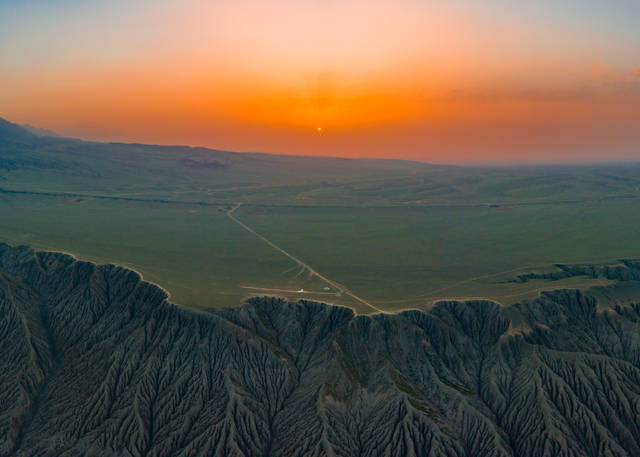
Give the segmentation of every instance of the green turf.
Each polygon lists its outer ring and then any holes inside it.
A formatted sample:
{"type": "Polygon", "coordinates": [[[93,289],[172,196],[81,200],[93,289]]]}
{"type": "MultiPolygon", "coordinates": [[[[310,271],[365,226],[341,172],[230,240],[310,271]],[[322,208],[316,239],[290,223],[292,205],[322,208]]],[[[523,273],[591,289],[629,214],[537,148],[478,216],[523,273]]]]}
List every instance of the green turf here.
{"type": "MultiPolygon", "coordinates": [[[[243,206],[234,213],[239,219],[328,278],[336,281],[379,308],[393,310],[423,306],[435,299],[449,297],[488,297],[506,304],[536,295],[541,288],[598,286],[597,281],[580,278],[556,282],[534,281],[521,284],[505,282],[520,272],[549,269],[555,263],[601,263],[624,257],[640,257],[640,212],[635,211],[635,202],[543,205],[510,208],[462,207],[396,207],[374,208],[243,206]]],[[[311,298],[355,307],[362,312],[371,311],[346,295],[336,296],[333,288],[326,294],[322,280],[307,277],[295,263],[231,220],[222,207],[12,195],[0,198],[0,240],[28,244],[40,249],[63,250],[89,260],[122,264],[140,271],[146,278],[168,289],[177,303],[207,306],[234,306],[252,293],[311,298]],[[306,294],[286,293],[304,287],[306,294]]]]}
{"type": "Polygon", "coordinates": [[[269,288],[276,281],[280,286],[303,287],[311,281],[295,277],[295,265],[290,260],[274,251],[253,236],[241,230],[216,208],[196,208],[172,205],[147,204],[89,200],[80,202],[69,199],[13,196],[0,198],[0,239],[15,244],[27,244],[38,249],[63,250],[74,254],[81,259],[120,264],[133,268],[142,273],[146,279],[156,282],[168,290],[178,303],[209,306],[238,304],[250,293],[240,287],[245,283],[269,288]]]}
{"type": "Polygon", "coordinates": [[[452,297],[488,297],[507,303],[529,296],[526,292],[544,288],[576,285],[578,281],[558,281],[553,284],[544,281],[521,284],[507,283],[507,279],[533,268],[538,271],[550,268],[554,263],[602,263],[640,256],[640,216],[636,202],[624,201],[586,204],[566,204],[492,208],[478,207],[460,207],[346,208],[242,207],[237,214],[251,226],[309,263],[329,277],[337,278],[359,295],[381,307],[392,309],[418,305],[437,298],[452,297]]]}
{"type": "Polygon", "coordinates": [[[0,140],[0,241],[28,244],[36,248],[68,251],[83,259],[127,265],[168,290],[175,302],[199,307],[236,306],[251,294],[273,294],[352,306],[362,313],[376,308],[390,311],[426,305],[440,298],[485,297],[507,304],[536,295],[542,289],[562,287],[602,287],[611,285],[581,277],[560,281],[507,282],[520,272],[552,270],[555,263],[605,263],[640,255],[640,164],[503,168],[473,168],[438,166],[400,161],[354,160],[241,154],[192,148],[90,143],[65,140],[0,140]],[[331,282],[309,274],[279,248],[311,267],[331,282]],[[227,215],[228,210],[241,203],[233,215],[258,233],[251,233],[227,215]]]}

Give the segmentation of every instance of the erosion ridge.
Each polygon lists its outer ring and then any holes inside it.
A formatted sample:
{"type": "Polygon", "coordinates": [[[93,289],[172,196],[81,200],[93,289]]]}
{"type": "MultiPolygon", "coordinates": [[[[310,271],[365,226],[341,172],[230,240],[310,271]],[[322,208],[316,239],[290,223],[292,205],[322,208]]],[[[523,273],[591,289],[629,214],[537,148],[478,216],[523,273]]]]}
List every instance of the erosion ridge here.
{"type": "Polygon", "coordinates": [[[542,273],[537,273],[533,272],[519,275],[515,278],[509,281],[522,283],[537,279],[557,280],[580,276],[590,277],[595,279],[599,278],[620,281],[636,281],[640,280],[640,260],[628,259],[620,259],[619,264],[611,265],[575,264],[556,264],[557,271],[542,273]]]}
{"type": "Polygon", "coordinates": [[[241,308],[220,310],[211,315],[183,309],[168,302],[165,292],[126,268],[79,261],[68,255],[0,245],[0,456],[45,456],[215,456],[617,456],[640,456],[640,304],[597,312],[597,300],[574,290],[553,291],[505,310],[490,301],[441,302],[428,312],[408,311],[394,315],[358,316],[346,308],[301,301],[295,304],[272,298],[253,299],[241,308]],[[509,317],[517,315],[523,330],[515,328],[509,317]]]}

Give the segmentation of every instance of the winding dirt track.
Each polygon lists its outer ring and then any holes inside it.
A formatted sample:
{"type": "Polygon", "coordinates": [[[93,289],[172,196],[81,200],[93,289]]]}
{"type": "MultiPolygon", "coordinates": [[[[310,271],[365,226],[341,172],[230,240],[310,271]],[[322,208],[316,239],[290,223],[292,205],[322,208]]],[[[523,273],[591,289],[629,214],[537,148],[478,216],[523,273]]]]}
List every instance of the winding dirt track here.
{"type": "Polygon", "coordinates": [[[326,277],[309,265],[283,249],[265,237],[237,218],[232,214],[243,204],[239,203],[225,213],[228,217],[247,231],[259,238],[271,247],[289,258],[301,267],[307,270],[312,275],[317,277],[341,292],[351,297],[362,304],[377,312],[388,314],[388,312],[371,304],[362,298],[356,295],[344,286],[326,277]]]}

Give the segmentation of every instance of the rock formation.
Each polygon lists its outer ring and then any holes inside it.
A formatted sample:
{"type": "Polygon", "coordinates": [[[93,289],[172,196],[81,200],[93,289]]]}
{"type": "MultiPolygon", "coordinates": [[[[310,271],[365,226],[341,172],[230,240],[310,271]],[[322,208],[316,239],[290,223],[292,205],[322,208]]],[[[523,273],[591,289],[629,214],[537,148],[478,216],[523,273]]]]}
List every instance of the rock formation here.
{"type": "Polygon", "coordinates": [[[442,302],[427,312],[409,311],[393,315],[357,316],[349,309],[302,301],[293,304],[272,298],[254,299],[241,308],[199,313],[172,305],[163,290],[142,280],[135,272],[119,267],[78,261],[68,255],[0,245],[0,456],[309,456],[584,457],[640,456],[640,305],[598,312],[595,299],[570,289],[543,294],[540,298],[503,309],[490,301],[442,302]]]}

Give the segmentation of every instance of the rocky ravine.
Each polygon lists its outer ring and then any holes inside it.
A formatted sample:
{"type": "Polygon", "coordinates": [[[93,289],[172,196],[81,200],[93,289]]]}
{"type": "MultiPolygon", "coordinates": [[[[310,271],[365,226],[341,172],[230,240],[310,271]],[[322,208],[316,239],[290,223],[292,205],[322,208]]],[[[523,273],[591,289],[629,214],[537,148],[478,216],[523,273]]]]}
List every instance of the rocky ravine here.
{"type": "Polygon", "coordinates": [[[595,300],[576,291],[558,291],[505,310],[490,302],[445,302],[428,312],[411,311],[396,315],[356,316],[348,309],[307,302],[292,303],[266,298],[213,315],[195,313],[169,304],[162,289],[142,281],[136,273],[119,267],[76,261],[71,256],[0,245],[0,456],[266,456],[640,456],[640,305],[597,313],[595,300]],[[509,315],[521,323],[517,329],[510,324],[509,315]]]}

